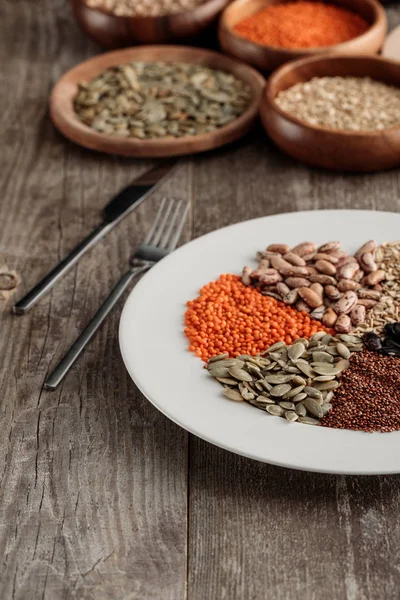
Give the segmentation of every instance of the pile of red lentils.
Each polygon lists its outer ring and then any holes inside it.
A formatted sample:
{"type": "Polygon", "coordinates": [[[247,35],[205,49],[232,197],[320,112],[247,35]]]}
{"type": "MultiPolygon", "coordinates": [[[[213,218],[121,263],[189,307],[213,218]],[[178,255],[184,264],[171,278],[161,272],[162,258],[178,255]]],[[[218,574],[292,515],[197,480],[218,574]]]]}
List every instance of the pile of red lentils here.
{"type": "Polygon", "coordinates": [[[233,357],[243,354],[256,355],[278,341],[283,341],[287,344],[291,344],[297,339],[303,337],[308,338],[318,331],[330,331],[319,322],[310,318],[307,313],[301,312],[270,297],[261,295],[257,289],[243,285],[239,276],[228,274],[220,275],[219,279],[204,286],[196,299],[188,302],[185,318],[185,333],[190,342],[189,350],[195,353],[205,362],[211,357],[221,353],[228,353],[233,357]]]}

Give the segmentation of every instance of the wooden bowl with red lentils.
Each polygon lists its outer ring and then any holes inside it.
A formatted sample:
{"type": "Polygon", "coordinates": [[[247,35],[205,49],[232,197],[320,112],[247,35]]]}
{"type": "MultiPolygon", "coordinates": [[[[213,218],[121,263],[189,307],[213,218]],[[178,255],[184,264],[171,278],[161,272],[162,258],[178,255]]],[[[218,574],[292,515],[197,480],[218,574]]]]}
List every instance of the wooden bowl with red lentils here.
{"type": "Polygon", "coordinates": [[[221,11],[228,4],[229,0],[71,0],[74,17],[82,30],[91,38],[105,48],[113,49],[132,46],[139,44],[155,44],[184,42],[188,43],[205,33],[216,21],[221,11]]]}
{"type": "Polygon", "coordinates": [[[387,31],[387,21],[385,12],[380,2],[376,0],[336,0],[330,4],[316,0],[304,0],[285,2],[281,0],[235,0],[223,10],[219,26],[219,41],[224,51],[264,71],[271,71],[289,61],[300,58],[330,53],[346,55],[372,55],[379,52],[387,31]]]}

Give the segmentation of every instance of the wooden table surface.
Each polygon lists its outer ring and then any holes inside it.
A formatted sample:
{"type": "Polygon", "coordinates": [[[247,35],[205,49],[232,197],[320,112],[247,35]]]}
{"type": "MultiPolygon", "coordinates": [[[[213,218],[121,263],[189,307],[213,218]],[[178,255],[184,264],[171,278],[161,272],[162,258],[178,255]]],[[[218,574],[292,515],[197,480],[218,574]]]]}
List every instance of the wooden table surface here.
{"type": "MultiPolygon", "coordinates": [[[[280,154],[260,131],[232,148],[185,160],[167,184],[109,235],[30,313],[20,318],[11,313],[12,298],[1,303],[0,380],[1,413],[0,596],[2,600],[313,600],[388,600],[400,597],[400,481],[398,476],[370,477],[327,476],[282,469],[242,458],[197,439],[167,420],[141,395],[125,371],[119,352],[117,335],[120,307],[112,314],[57,392],[43,391],[42,382],[92,315],[127,266],[130,254],[154,215],[155,204],[163,194],[191,201],[191,219],[185,233],[186,240],[231,223],[278,212],[326,208],[400,209],[400,171],[365,175],[343,175],[309,169],[280,154]]],[[[78,31],[65,0],[1,0],[0,9],[1,25],[0,267],[16,272],[20,280],[17,297],[23,294],[99,222],[101,208],[112,195],[153,163],[94,154],[66,141],[52,128],[46,102],[52,85],[65,70],[100,50],[78,31]]],[[[400,9],[393,4],[388,7],[391,25],[400,24],[400,9]]]]}

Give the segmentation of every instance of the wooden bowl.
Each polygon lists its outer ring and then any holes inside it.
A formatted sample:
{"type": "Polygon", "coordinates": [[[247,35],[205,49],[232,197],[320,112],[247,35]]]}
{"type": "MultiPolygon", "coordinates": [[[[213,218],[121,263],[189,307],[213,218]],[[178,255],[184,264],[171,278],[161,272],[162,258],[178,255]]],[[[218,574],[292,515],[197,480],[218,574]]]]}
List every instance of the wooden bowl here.
{"type": "Polygon", "coordinates": [[[85,147],[102,152],[137,157],[164,157],[190,154],[209,150],[237,140],[249,131],[257,118],[261,95],[266,81],[257,71],[246,65],[216,52],[182,46],[145,46],[106,53],[82,63],[65,74],[54,87],[50,100],[50,112],[54,125],[69,139],[85,147]],[[221,128],[209,133],[180,138],[169,137],[154,139],[123,138],[99,133],[87,126],[79,119],[74,111],[73,102],[80,82],[91,80],[107,68],[136,60],[147,62],[155,61],[182,62],[200,64],[230,72],[248,84],[252,91],[252,99],[249,106],[241,116],[221,128]]]}
{"type": "Polygon", "coordinates": [[[222,13],[219,26],[219,39],[221,46],[225,52],[259,68],[264,71],[270,71],[274,69],[288,61],[300,58],[330,53],[351,55],[374,54],[378,52],[386,35],[387,27],[387,21],[384,9],[377,0],[334,0],[335,4],[348,9],[360,15],[370,24],[370,28],[362,35],[349,41],[339,44],[325,47],[310,49],[287,49],[263,45],[248,40],[235,33],[234,26],[245,18],[258,12],[270,5],[280,4],[284,0],[235,0],[222,13]]]}
{"type": "Polygon", "coordinates": [[[73,13],[81,29],[90,37],[104,47],[112,49],[141,44],[150,44],[171,43],[181,41],[187,41],[196,36],[214,22],[224,7],[228,4],[229,0],[209,0],[195,9],[176,14],[157,17],[130,17],[118,16],[101,10],[88,7],[83,0],[71,0],[73,13]]]}
{"type": "Polygon", "coordinates": [[[275,101],[277,94],[299,82],[306,82],[313,77],[330,76],[344,76],[369,77],[400,87],[400,63],[376,57],[326,56],[297,60],[283,66],[271,75],[262,97],[260,111],[262,122],[271,139],[283,150],[293,157],[311,165],[344,171],[373,171],[400,166],[400,126],[382,130],[358,132],[331,129],[309,125],[281,110],[275,101]]]}

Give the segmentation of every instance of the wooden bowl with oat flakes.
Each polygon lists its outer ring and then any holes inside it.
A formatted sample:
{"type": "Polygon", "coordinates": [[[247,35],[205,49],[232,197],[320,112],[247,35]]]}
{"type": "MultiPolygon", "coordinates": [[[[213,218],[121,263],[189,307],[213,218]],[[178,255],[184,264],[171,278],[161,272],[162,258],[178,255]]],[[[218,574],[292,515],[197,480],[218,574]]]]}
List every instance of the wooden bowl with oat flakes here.
{"type": "Polygon", "coordinates": [[[272,74],[264,91],[260,106],[261,119],[266,131],[279,148],[294,158],[311,165],[341,171],[362,171],[366,172],[392,168],[400,165],[400,125],[382,129],[354,131],[312,125],[283,110],[276,101],[278,94],[299,83],[308,82],[314,78],[329,77],[342,77],[367,78],[400,88],[400,63],[377,57],[326,56],[297,60],[284,65],[272,74]]]}
{"type": "Polygon", "coordinates": [[[103,8],[93,8],[84,0],[71,0],[74,17],[82,30],[91,38],[105,48],[112,49],[125,47],[140,44],[153,44],[181,42],[189,42],[213,24],[224,7],[228,4],[229,0],[207,0],[191,9],[173,14],[167,14],[159,16],[125,16],[117,15],[103,8]]]}
{"type": "Polygon", "coordinates": [[[65,74],[55,86],[50,99],[50,113],[54,124],[65,137],[87,148],[107,153],[138,157],[165,157],[190,154],[213,149],[237,140],[247,133],[252,127],[257,119],[261,95],[266,81],[258,72],[246,65],[219,53],[196,48],[165,45],[167,46],[149,46],[127,49],[106,53],[82,63],[65,74]],[[168,135],[151,139],[139,139],[135,137],[122,137],[97,131],[86,124],[79,118],[73,106],[81,83],[89,82],[109,68],[135,62],[152,63],[157,62],[199,65],[230,74],[247,86],[249,97],[247,106],[240,115],[212,131],[183,137],[168,135]]]}

